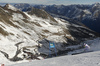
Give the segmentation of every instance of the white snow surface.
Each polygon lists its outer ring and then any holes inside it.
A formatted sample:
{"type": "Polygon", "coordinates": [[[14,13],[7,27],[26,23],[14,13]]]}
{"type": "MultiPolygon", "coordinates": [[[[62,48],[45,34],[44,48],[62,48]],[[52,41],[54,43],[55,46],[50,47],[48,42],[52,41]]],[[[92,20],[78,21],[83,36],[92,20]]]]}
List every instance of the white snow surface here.
{"type": "MultiPolygon", "coordinates": [[[[85,43],[89,45],[90,47],[91,48],[87,51],[94,51],[92,52],[96,51],[100,51],[100,38],[95,38],[97,39],[89,40],[85,41],[81,43],[82,44],[75,46],[77,45],[68,47],[66,48],[77,48],[85,43]]],[[[84,47],[83,49],[77,50],[75,50],[67,53],[70,55],[74,53],[79,53],[84,51],[84,47]]]]}
{"type": "Polygon", "coordinates": [[[83,10],[86,14],[90,14],[92,13],[88,10],[83,10]]]}
{"type": "Polygon", "coordinates": [[[13,6],[8,4],[8,9],[10,9],[14,11],[15,11],[19,10],[13,6]]]}
{"type": "MultiPolygon", "coordinates": [[[[0,59],[1,57],[0,62],[2,64],[3,64],[11,66],[23,66],[21,65],[26,66],[34,66],[32,65],[37,66],[86,66],[84,65],[89,66],[99,66],[100,64],[100,38],[96,38],[96,39],[86,41],[83,43],[87,43],[91,48],[90,51],[92,50],[94,52],[89,52],[75,55],[70,55],[71,51],[69,54],[69,55],[64,56],[54,57],[50,59],[35,60],[31,60],[31,63],[29,60],[25,60],[16,62],[12,62],[8,61],[6,58],[5,59],[3,54],[0,54],[0,59]],[[18,64],[19,63],[21,64],[18,64]]],[[[82,52],[84,50],[82,49],[74,51],[72,53],[78,52],[82,52]]],[[[69,48],[73,47],[72,48],[74,47],[75,48],[78,46],[72,46],[70,47],[69,48]]]]}
{"type": "Polygon", "coordinates": [[[100,51],[96,51],[96,52],[87,53],[76,55],[69,55],[58,57],[53,58],[49,59],[46,59],[37,61],[37,60],[29,62],[22,63],[18,64],[10,65],[8,66],[100,66],[100,51]]]}

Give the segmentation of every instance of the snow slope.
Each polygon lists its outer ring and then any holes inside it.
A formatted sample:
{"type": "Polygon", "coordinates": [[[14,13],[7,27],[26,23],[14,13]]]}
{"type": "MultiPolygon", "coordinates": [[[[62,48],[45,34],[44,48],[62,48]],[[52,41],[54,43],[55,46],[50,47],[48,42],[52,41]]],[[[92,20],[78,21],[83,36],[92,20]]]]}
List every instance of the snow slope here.
{"type": "MultiPolygon", "coordinates": [[[[89,51],[94,51],[92,52],[96,51],[100,51],[100,38],[95,38],[97,39],[89,40],[85,41],[80,44],[81,45],[75,46],[70,46],[70,48],[76,48],[83,45],[85,43],[89,45],[90,47],[89,51]]],[[[68,55],[75,53],[80,53],[84,51],[84,48],[80,49],[77,49],[73,51],[67,53],[70,54],[68,55]]],[[[67,48],[69,48],[68,46],[67,48]]]]}
{"type": "Polygon", "coordinates": [[[8,66],[100,66],[100,51],[98,51],[96,52],[86,53],[78,55],[71,55],[67,56],[57,57],[49,59],[37,61],[38,60],[35,61],[24,63],[17,64],[11,65],[8,66]]]}
{"type": "MultiPolygon", "coordinates": [[[[28,61],[30,60],[25,60],[16,62],[12,62],[8,61],[7,60],[6,58],[2,58],[0,59],[0,63],[3,64],[4,62],[5,65],[14,66],[23,66],[21,65],[26,66],[34,66],[32,65],[39,66],[52,66],[50,65],[55,66],[55,65],[58,66],[62,66],[60,65],[65,66],[86,66],[84,65],[89,66],[96,66],[100,65],[100,58],[99,60],[100,54],[100,47],[99,49],[100,45],[100,38],[95,38],[97,39],[86,41],[84,42],[87,43],[90,45],[91,49],[90,50],[94,51],[92,52],[84,53],[75,55],[71,55],[71,52],[72,53],[82,52],[84,50],[82,49],[76,50],[72,52],[71,51],[69,55],[64,56],[54,57],[49,59],[48,57],[48,59],[38,60],[32,60],[32,62],[28,61]],[[21,64],[16,64],[19,63],[21,64]]],[[[0,56],[1,58],[3,56],[1,53],[2,56],[0,56]]]]}

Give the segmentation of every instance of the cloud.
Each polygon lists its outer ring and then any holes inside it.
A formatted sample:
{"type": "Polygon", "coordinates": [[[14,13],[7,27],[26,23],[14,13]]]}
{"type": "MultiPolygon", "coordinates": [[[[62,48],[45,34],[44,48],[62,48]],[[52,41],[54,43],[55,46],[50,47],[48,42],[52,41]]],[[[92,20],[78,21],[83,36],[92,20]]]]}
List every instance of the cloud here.
{"type": "Polygon", "coordinates": [[[100,2],[100,0],[0,0],[0,2],[13,3],[28,3],[41,4],[48,4],[46,5],[59,4],[59,5],[62,4],[66,5],[73,4],[82,4],[89,3],[90,4],[91,3],[100,2]]]}
{"type": "Polygon", "coordinates": [[[44,1],[44,2],[48,0],[36,0],[39,1],[44,1]]]}
{"type": "Polygon", "coordinates": [[[69,0],[0,0],[0,2],[13,3],[27,3],[40,4],[52,5],[53,4],[68,4],[67,1],[69,0]]]}

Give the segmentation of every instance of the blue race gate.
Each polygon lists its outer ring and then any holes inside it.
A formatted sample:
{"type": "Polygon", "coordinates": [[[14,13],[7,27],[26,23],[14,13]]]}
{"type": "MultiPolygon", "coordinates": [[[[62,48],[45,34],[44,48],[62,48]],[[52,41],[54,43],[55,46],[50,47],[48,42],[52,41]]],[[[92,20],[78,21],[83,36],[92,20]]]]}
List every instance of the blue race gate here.
{"type": "Polygon", "coordinates": [[[49,42],[49,51],[50,49],[49,57],[51,54],[51,48],[54,48],[56,56],[57,56],[56,48],[55,47],[55,43],[53,42],[49,42]]]}

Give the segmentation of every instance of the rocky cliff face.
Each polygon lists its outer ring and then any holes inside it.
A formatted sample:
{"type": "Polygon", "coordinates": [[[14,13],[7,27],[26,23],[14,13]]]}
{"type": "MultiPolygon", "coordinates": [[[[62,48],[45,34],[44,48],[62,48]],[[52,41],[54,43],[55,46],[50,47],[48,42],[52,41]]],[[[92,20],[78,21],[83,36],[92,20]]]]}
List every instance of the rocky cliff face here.
{"type": "MultiPolygon", "coordinates": [[[[59,18],[54,18],[47,13],[46,11],[38,9],[33,8],[29,11],[25,12],[21,11],[13,6],[8,4],[3,7],[0,7],[0,53],[1,51],[0,57],[4,59],[5,58],[9,59],[11,61],[17,61],[25,59],[38,59],[37,57],[42,54],[48,54],[49,52],[49,42],[54,42],[57,50],[57,52],[61,53],[60,52],[65,50],[69,51],[70,50],[65,48],[71,45],[77,45],[82,41],[84,41],[93,38],[97,37],[97,33],[89,29],[82,24],[70,19],[65,18],[67,19],[66,20],[59,18]],[[30,58],[26,58],[29,56],[30,56],[30,58]]],[[[51,51],[53,51],[52,49],[51,51]]]]}

